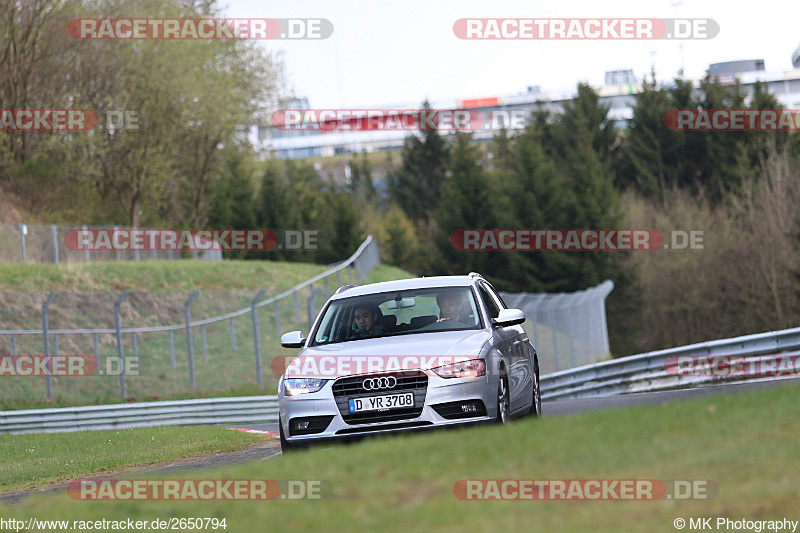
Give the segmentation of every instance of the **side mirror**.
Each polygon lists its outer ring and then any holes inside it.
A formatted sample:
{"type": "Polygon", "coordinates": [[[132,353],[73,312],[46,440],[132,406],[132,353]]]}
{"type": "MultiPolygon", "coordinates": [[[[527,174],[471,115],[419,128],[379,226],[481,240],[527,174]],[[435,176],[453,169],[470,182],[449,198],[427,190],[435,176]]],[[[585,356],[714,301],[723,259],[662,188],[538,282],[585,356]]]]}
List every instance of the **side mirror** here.
{"type": "Polygon", "coordinates": [[[302,335],[302,331],[292,331],[285,334],[281,336],[280,342],[282,347],[287,348],[301,348],[305,345],[306,339],[302,335]]]}
{"type": "Polygon", "coordinates": [[[499,314],[497,318],[492,319],[492,323],[494,327],[504,327],[518,325],[524,323],[526,319],[523,311],[519,309],[504,309],[499,311],[499,314]]]}

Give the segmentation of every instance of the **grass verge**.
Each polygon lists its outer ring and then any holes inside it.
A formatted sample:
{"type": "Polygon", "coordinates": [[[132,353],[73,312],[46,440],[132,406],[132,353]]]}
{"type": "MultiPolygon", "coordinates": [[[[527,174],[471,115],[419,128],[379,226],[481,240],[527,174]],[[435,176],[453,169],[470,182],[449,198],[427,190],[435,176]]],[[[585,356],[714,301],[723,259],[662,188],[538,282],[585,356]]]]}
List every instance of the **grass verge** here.
{"type": "Polygon", "coordinates": [[[10,492],[62,482],[95,474],[108,475],[119,469],[136,465],[145,465],[187,457],[243,449],[260,438],[252,434],[215,427],[190,426],[186,427],[162,427],[50,434],[0,435],[0,492],[10,492]]]}
{"type": "Polygon", "coordinates": [[[270,531],[342,531],[357,530],[390,532],[427,531],[642,531],[672,531],[675,518],[720,517],[753,520],[797,519],[797,471],[800,462],[795,448],[800,425],[796,414],[800,396],[799,386],[786,386],[652,406],[640,406],[568,416],[518,420],[506,427],[490,426],[367,440],[356,444],[319,447],[266,461],[191,474],[193,478],[304,479],[328,480],[333,492],[324,500],[254,502],[208,501],[145,502],[141,501],[91,502],[71,500],[68,496],[36,497],[3,512],[7,518],[72,519],[92,520],[130,518],[141,521],[172,516],[226,518],[230,531],[257,531],[267,526],[270,531]],[[454,496],[453,486],[460,479],[615,479],[712,480],[719,486],[719,494],[712,500],[609,501],[461,501],[454,496]]]}

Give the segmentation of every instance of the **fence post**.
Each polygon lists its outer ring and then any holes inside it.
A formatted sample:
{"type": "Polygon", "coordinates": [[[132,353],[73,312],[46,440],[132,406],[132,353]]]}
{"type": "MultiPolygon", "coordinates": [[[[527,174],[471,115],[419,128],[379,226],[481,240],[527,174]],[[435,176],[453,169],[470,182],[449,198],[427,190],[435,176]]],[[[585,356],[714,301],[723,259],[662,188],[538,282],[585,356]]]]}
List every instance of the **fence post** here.
{"type": "Polygon", "coordinates": [[[202,352],[203,362],[207,362],[208,358],[207,349],[207,343],[206,326],[202,324],[201,329],[202,352]]]}
{"type": "Polygon", "coordinates": [[[199,294],[199,290],[194,290],[184,305],[185,331],[186,331],[187,347],[190,378],[190,383],[192,388],[195,388],[195,378],[193,354],[192,338],[190,320],[190,314],[189,307],[193,301],[199,294]]]}
{"type": "Polygon", "coordinates": [[[137,367],[138,365],[138,350],[137,335],[134,331],[133,333],[132,331],[131,336],[132,346],[133,358],[137,363],[137,367]]]}
{"type": "Polygon", "coordinates": [[[59,251],[58,240],[57,227],[54,223],[51,226],[52,241],[54,256],[54,263],[59,265],[59,251]]]}
{"type": "Polygon", "coordinates": [[[235,319],[231,318],[229,320],[229,328],[230,336],[231,350],[234,352],[238,351],[237,350],[235,331],[234,320],[235,319]]]}
{"type": "Polygon", "coordinates": [[[281,335],[280,308],[280,304],[279,300],[275,300],[275,317],[277,336],[280,337],[281,335]]]}
{"type": "Polygon", "coordinates": [[[324,278],[325,295],[326,301],[329,297],[330,299],[330,292],[329,281],[327,277],[324,278]]]}
{"type": "Polygon", "coordinates": [[[96,334],[93,334],[93,342],[94,354],[96,361],[97,368],[99,371],[100,367],[99,342],[98,338],[98,334],[94,333],[96,334]]]}
{"type": "Polygon", "coordinates": [[[352,285],[353,283],[353,279],[352,264],[347,267],[348,277],[349,284],[352,285]]]}
{"type": "Polygon", "coordinates": [[[57,335],[53,335],[53,355],[55,356],[59,356],[58,339],[57,335]]]}
{"type": "Polygon", "coordinates": [[[126,403],[127,396],[125,374],[124,354],[123,350],[121,329],[120,306],[127,297],[129,290],[124,290],[119,299],[115,302],[114,306],[115,324],[117,344],[117,352],[119,365],[120,379],[120,385],[122,401],[126,403]]]}
{"type": "Polygon", "coordinates": [[[314,305],[316,296],[322,290],[319,288],[312,288],[311,294],[307,302],[307,308],[308,322],[309,332],[312,326],[315,314],[315,307],[314,305]]]}
{"type": "MultiPolygon", "coordinates": [[[[49,338],[48,329],[49,325],[47,312],[50,305],[57,296],[59,292],[51,292],[46,301],[42,307],[42,320],[43,330],[44,352],[44,356],[49,356],[49,338]]],[[[52,378],[49,372],[46,377],[47,399],[52,399],[52,378]]]]}
{"type": "Polygon", "coordinates": [[[19,224],[20,251],[21,255],[21,261],[26,263],[26,247],[25,236],[27,232],[27,224],[19,224]]]}
{"type": "Polygon", "coordinates": [[[336,274],[337,280],[337,288],[342,286],[341,275],[341,270],[337,270],[336,274]]]}
{"type": "Polygon", "coordinates": [[[257,378],[259,386],[263,386],[263,380],[261,364],[260,343],[260,331],[256,303],[262,298],[266,291],[266,288],[260,289],[251,302],[251,316],[254,338],[254,343],[255,361],[257,378]]]}
{"type": "MultiPolygon", "coordinates": [[[[16,336],[12,335],[11,337],[12,357],[16,357],[17,353],[16,344],[16,336]]],[[[16,365],[15,363],[15,367],[16,369],[16,365]]]]}
{"type": "Polygon", "coordinates": [[[605,302],[608,295],[611,293],[615,286],[612,280],[605,280],[601,285],[603,288],[598,296],[599,300],[601,323],[601,333],[605,355],[611,354],[608,333],[606,310],[605,302]]]}
{"type": "MultiPolygon", "coordinates": [[[[84,247],[84,258],[85,262],[89,263],[90,261],[90,252],[89,247],[84,247]]],[[[84,233],[88,231],[88,229],[86,225],[82,225],[82,230],[84,233]]]]}
{"type": "MultiPolygon", "coordinates": [[[[116,261],[120,261],[121,259],[121,250],[118,248],[117,247],[115,254],[116,261]]],[[[118,226],[114,225],[116,226],[113,226],[114,233],[116,234],[117,230],[118,230],[118,226]]]]}
{"type": "Polygon", "coordinates": [[[169,330],[169,340],[170,358],[170,362],[172,369],[176,368],[175,354],[174,339],[174,331],[169,330]]]}

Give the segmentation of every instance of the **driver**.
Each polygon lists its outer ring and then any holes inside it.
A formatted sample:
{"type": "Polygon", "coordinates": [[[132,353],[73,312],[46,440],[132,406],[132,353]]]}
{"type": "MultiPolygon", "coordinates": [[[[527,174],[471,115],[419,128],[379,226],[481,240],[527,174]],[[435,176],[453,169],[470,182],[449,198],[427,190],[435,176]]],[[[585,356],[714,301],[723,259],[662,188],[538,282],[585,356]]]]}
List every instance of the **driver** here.
{"type": "Polygon", "coordinates": [[[354,318],[357,329],[354,333],[354,338],[366,338],[379,336],[385,334],[386,330],[381,324],[377,323],[380,316],[382,316],[378,307],[373,304],[364,304],[356,306],[354,318]]]}

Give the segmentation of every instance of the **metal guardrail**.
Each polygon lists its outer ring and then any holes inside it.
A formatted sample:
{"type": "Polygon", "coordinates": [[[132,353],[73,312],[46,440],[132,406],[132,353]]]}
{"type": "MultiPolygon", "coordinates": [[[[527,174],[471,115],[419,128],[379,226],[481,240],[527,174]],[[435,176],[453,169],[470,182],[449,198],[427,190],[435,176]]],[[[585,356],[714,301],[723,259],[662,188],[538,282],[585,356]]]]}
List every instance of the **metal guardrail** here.
{"type": "MultiPolygon", "coordinates": [[[[543,400],[570,399],[679,388],[717,383],[732,380],[716,376],[674,375],[667,364],[669,358],[680,356],[754,356],[761,359],[774,359],[778,365],[782,359],[800,357],[800,328],[791,329],[707,342],[630,356],[542,376],[541,383],[543,400]]],[[[120,429],[166,425],[221,424],[276,422],[278,415],[277,396],[255,396],[236,398],[223,398],[50,409],[0,412],[0,433],[65,432],[87,430],[120,429]]],[[[736,377],[735,381],[746,381],[752,378],[736,377]]]]}
{"type": "MultiPolygon", "coordinates": [[[[779,360],[799,354],[790,352],[800,350],[800,328],[789,329],[705,342],[615,359],[546,375],[541,378],[542,398],[547,400],[560,399],[571,399],[680,388],[724,382],[748,381],[754,378],[743,376],[695,375],[677,375],[672,364],[667,366],[668,358],[682,356],[756,356],[761,359],[774,359],[779,360]]],[[[756,380],[765,376],[754,376],[756,380]]]]}
{"type": "Polygon", "coordinates": [[[0,411],[0,432],[13,434],[70,432],[92,430],[112,430],[173,425],[224,424],[277,422],[278,418],[278,407],[277,396],[239,397],[153,402],[13,411],[0,411]]]}

